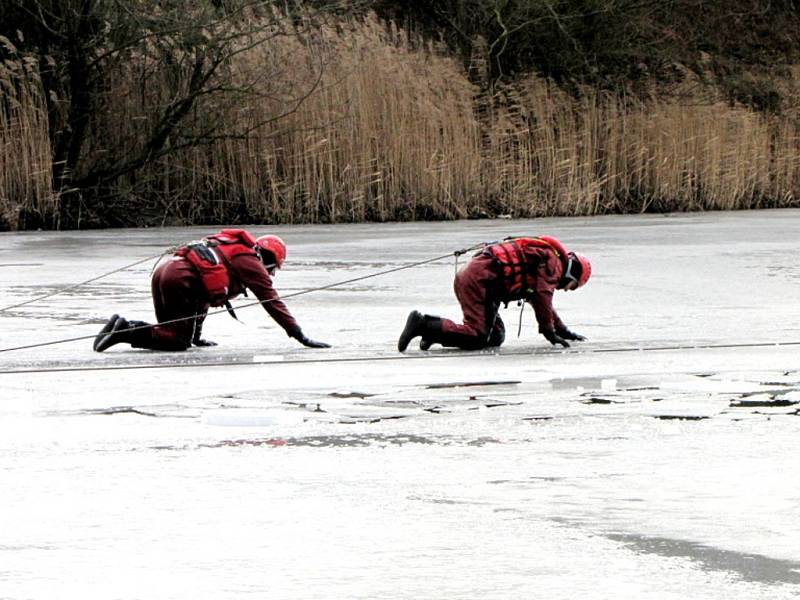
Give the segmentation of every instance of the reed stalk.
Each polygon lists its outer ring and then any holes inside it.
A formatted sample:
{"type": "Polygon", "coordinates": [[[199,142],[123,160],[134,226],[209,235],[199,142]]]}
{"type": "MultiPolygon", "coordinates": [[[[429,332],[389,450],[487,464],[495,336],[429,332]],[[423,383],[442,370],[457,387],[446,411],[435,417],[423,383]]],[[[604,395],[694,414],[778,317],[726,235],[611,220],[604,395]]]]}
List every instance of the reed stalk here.
{"type": "Polygon", "coordinates": [[[10,40],[0,36],[0,42],[4,45],[8,58],[0,61],[0,230],[54,225],[56,198],[52,188],[51,151],[48,133],[47,111],[41,92],[41,83],[36,62],[19,55],[10,40]]]}
{"type": "MultiPolygon", "coordinates": [[[[170,154],[117,183],[116,196],[107,202],[136,212],[138,224],[285,223],[448,219],[504,214],[519,217],[665,211],[716,210],[797,206],[800,195],[800,140],[797,115],[765,116],[730,104],[654,99],[643,101],[587,89],[578,100],[538,76],[482,91],[468,80],[464,67],[439,48],[373,18],[322,31],[312,43],[291,37],[244,52],[231,67],[236,81],[256,81],[261,74],[264,88],[226,112],[215,106],[215,119],[224,114],[223,131],[242,131],[261,123],[247,138],[232,138],[170,154]],[[313,89],[295,111],[293,100],[313,89]]],[[[20,214],[52,215],[55,209],[50,170],[46,115],[36,71],[7,61],[0,66],[0,210],[8,228],[18,227],[20,214]]],[[[130,62],[127,72],[111,74],[107,111],[97,119],[82,164],[87,168],[112,147],[135,153],[144,141],[156,107],[182,82],[173,74],[143,60],[130,62]]],[[[192,117],[199,132],[210,115],[200,107],[192,117]]]]}

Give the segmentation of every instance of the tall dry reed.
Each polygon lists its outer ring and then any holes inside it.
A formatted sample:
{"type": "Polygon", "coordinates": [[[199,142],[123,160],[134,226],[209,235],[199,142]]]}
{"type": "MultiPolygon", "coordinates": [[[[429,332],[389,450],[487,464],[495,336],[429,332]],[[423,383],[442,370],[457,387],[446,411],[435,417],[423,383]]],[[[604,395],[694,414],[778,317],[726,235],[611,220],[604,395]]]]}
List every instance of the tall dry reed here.
{"type": "MultiPolygon", "coordinates": [[[[236,80],[251,84],[257,93],[241,97],[234,106],[205,105],[194,114],[197,132],[212,118],[223,119],[227,133],[253,129],[246,139],[234,137],[168,155],[118,183],[114,202],[134,208],[139,223],[330,222],[464,217],[503,213],[515,216],[584,215],[614,212],[705,210],[797,205],[800,198],[800,143],[796,116],[769,117],[723,103],[690,105],[672,100],[636,101],[626,97],[587,91],[577,100],[547,81],[535,77],[484,92],[468,81],[462,64],[404,31],[369,20],[323,31],[311,41],[286,36],[242,54],[232,69],[236,80]],[[309,95],[297,108],[296,99],[309,95]]],[[[142,60],[112,78],[109,110],[95,125],[84,162],[86,166],[113,147],[136,153],[152,124],[152,114],[181,84],[180,75],[142,60]]],[[[25,159],[17,153],[0,158],[0,198],[17,202],[35,197],[47,200],[46,128],[35,92],[15,99],[22,108],[0,114],[0,140],[16,148],[25,135],[30,141],[25,159]]]]}
{"type": "Polygon", "coordinates": [[[51,149],[48,133],[47,112],[41,93],[41,85],[35,61],[19,56],[10,40],[0,36],[0,41],[9,57],[0,61],[0,230],[34,226],[53,226],[55,214],[55,195],[52,190],[51,161],[51,149]]]}
{"type": "MultiPolygon", "coordinates": [[[[456,62],[436,54],[431,48],[414,49],[404,42],[401,32],[389,30],[371,20],[344,37],[327,30],[324,45],[304,46],[297,39],[283,40],[280,48],[253,50],[240,67],[256,70],[273,61],[294,65],[278,88],[311,89],[319,73],[319,63],[325,64],[320,85],[294,113],[261,129],[258,136],[245,142],[233,141],[218,145],[210,155],[192,154],[191,164],[174,167],[183,175],[179,187],[199,185],[201,189],[227,188],[226,201],[240,202],[246,216],[254,220],[332,222],[469,216],[472,205],[480,206],[480,132],[471,107],[476,90],[464,79],[456,62]]],[[[262,122],[291,108],[292,98],[281,101],[273,95],[271,100],[247,103],[245,112],[249,123],[262,122]]],[[[231,206],[207,201],[204,209],[224,213],[231,206]]]]}
{"type": "Polygon", "coordinates": [[[635,102],[628,98],[587,92],[580,100],[574,100],[542,80],[532,79],[507,92],[499,115],[494,118],[488,162],[491,173],[489,192],[505,198],[509,211],[518,215],[593,214],[609,212],[673,211],[750,208],[764,206],[796,206],[800,197],[800,145],[796,117],[769,117],[722,103],[686,106],[669,101],[635,102]]]}

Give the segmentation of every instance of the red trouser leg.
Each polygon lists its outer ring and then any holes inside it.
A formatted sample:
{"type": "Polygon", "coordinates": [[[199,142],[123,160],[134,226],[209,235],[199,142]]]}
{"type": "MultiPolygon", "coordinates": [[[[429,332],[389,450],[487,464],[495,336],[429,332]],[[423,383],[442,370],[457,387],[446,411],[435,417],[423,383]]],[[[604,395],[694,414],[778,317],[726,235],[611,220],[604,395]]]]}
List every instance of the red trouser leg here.
{"type": "Polygon", "coordinates": [[[491,292],[497,277],[492,268],[493,258],[481,255],[475,258],[457,273],[454,282],[454,292],[461,306],[463,315],[463,323],[459,324],[449,319],[442,319],[441,325],[443,336],[442,345],[469,349],[479,349],[487,346],[490,332],[494,326],[499,304],[493,297],[491,292]]]}
{"type": "Polygon", "coordinates": [[[195,315],[204,315],[206,310],[198,287],[200,283],[196,275],[187,262],[169,260],[160,265],[154,273],[151,284],[153,300],[156,316],[159,323],[169,322],[163,325],[156,325],[146,331],[150,335],[144,335],[131,344],[135,347],[168,351],[181,351],[191,347],[195,325],[195,315]]]}

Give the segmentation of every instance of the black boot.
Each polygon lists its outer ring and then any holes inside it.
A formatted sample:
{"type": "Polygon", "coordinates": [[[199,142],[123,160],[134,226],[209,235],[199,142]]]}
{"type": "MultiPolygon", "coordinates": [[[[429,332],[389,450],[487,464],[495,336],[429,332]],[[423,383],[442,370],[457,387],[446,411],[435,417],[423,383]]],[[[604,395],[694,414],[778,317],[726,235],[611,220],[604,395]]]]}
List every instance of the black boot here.
{"type": "Polygon", "coordinates": [[[442,321],[439,317],[428,315],[424,315],[416,311],[412,311],[409,315],[407,319],[406,325],[398,341],[398,350],[401,352],[405,351],[410,341],[417,336],[422,336],[420,343],[420,349],[424,350],[428,350],[433,343],[440,342],[440,338],[442,334],[442,321]]]}
{"type": "Polygon", "coordinates": [[[115,315],[106,325],[101,331],[95,339],[94,348],[95,352],[102,352],[119,343],[127,342],[130,332],[126,331],[129,327],[128,321],[121,317],[115,315]]]}
{"type": "Polygon", "coordinates": [[[94,350],[98,352],[102,352],[119,343],[128,343],[135,347],[144,348],[148,347],[147,343],[151,337],[149,324],[142,321],[128,321],[121,317],[117,317],[109,331],[103,331],[97,336],[94,346],[94,350]]]}
{"type": "Polygon", "coordinates": [[[442,343],[443,338],[442,325],[442,319],[438,317],[424,315],[424,322],[422,326],[422,330],[420,334],[422,338],[419,345],[420,350],[427,351],[434,343],[442,343]]]}
{"type": "Polygon", "coordinates": [[[418,311],[414,310],[409,314],[404,328],[398,340],[398,351],[404,352],[412,339],[422,334],[423,332],[423,325],[425,321],[425,316],[418,311]]]}
{"type": "Polygon", "coordinates": [[[96,351],[103,351],[98,349],[98,344],[110,333],[114,325],[119,318],[119,314],[113,314],[95,338],[93,344],[93,349],[96,351]]]}

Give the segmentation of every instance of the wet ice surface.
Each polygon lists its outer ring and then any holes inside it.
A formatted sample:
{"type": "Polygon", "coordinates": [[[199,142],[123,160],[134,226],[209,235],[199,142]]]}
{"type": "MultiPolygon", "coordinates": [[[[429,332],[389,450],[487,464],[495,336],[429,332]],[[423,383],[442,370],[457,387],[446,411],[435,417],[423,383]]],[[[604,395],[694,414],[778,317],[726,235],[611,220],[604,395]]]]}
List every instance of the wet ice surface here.
{"type": "MultiPolygon", "coordinates": [[[[383,598],[794,598],[800,594],[800,359],[800,276],[795,258],[800,211],[448,223],[271,228],[289,242],[289,261],[275,283],[284,295],[421,261],[481,241],[517,234],[548,233],[592,257],[596,275],[583,291],[555,294],[563,320],[590,340],[560,352],[535,333],[532,311],[523,312],[523,335],[516,338],[518,310],[503,311],[509,338],[498,352],[419,351],[395,352],[396,338],[410,309],[458,317],[452,290],[452,259],[286,300],[308,335],[335,344],[332,350],[307,350],[287,338],[258,307],[239,309],[244,326],[223,315],[210,317],[204,333],[221,345],[172,355],[115,347],[102,355],[91,352],[91,339],[0,353],[0,469],[0,598],[10,598],[383,598]]],[[[0,309],[157,254],[166,246],[209,233],[208,229],[0,234],[0,309]]],[[[152,321],[148,262],[47,299],[0,312],[0,349],[94,334],[112,312],[152,321]]]]}

